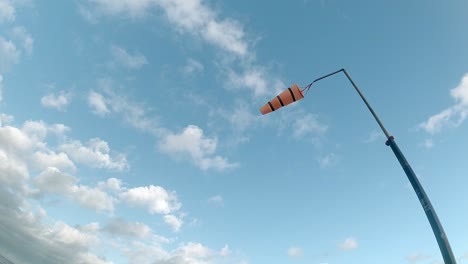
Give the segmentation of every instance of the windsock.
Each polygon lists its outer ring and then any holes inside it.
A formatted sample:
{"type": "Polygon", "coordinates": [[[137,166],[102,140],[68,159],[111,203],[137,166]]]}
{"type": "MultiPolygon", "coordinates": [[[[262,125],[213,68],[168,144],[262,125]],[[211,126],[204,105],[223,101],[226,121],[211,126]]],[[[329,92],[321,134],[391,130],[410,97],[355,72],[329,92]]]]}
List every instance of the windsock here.
{"type": "Polygon", "coordinates": [[[290,87],[281,93],[266,104],[260,108],[260,112],[264,115],[273,111],[277,110],[282,107],[304,98],[304,96],[297,84],[295,84],[290,87]]]}

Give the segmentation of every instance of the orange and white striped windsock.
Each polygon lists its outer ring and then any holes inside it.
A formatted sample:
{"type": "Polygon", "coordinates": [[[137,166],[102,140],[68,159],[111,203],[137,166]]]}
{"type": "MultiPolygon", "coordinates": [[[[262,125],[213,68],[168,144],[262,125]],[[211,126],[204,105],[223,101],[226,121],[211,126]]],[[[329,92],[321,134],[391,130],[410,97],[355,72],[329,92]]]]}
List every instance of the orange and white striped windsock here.
{"type": "Polygon", "coordinates": [[[290,87],[271,100],[266,104],[260,108],[260,112],[264,115],[273,111],[277,110],[282,107],[304,98],[304,96],[297,84],[295,84],[290,87]]]}

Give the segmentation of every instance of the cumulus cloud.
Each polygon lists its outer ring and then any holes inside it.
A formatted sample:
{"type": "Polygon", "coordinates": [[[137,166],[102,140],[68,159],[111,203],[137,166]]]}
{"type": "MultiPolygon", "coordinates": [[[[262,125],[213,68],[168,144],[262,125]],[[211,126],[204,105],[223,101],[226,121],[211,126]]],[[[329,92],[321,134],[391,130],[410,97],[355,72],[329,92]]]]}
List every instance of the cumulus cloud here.
{"type": "Polygon", "coordinates": [[[16,11],[14,6],[11,0],[0,0],[0,23],[5,22],[10,22],[15,20],[15,15],[16,11]]]}
{"type": "Polygon", "coordinates": [[[287,255],[290,257],[299,257],[303,255],[303,249],[299,247],[289,247],[287,250],[287,255]]]}
{"type": "Polygon", "coordinates": [[[103,212],[108,212],[112,213],[114,210],[114,198],[105,192],[97,188],[90,187],[82,185],[73,186],[69,195],[79,204],[84,207],[100,212],[105,211],[103,212]]]}
{"type": "Polygon", "coordinates": [[[129,222],[123,219],[119,218],[112,218],[102,229],[102,231],[113,236],[116,236],[128,238],[144,238],[150,236],[152,232],[150,227],[142,223],[138,222],[129,222]]]}
{"type": "Polygon", "coordinates": [[[120,195],[121,199],[125,202],[131,205],[146,208],[150,214],[168,214],[180,210],[181,204],[178,200],[176,193],[173,191],[167,191],[162,187],[152,185],[148,186],[133,188],[127,190],[120,195]]]}
{"type": "Polygon", "coordinates": [[[113,57],[114,64],[116,64],[120,66],[122,66],[128,69],[139,69],[146,64],[147,64],[147,60],[145,56],[139,53],[131,54],[128,51],[121,47],[115,46],[113,46],[115,45],[111,46],[110,51],[113,57]]]}
{"type": "MultiPolygon", "coordinates": [[[[0,103],[2,102],[3,98],[3,77],[0,73],[0,103]]],[[[0,124],[1,126],[1,122],[0,124]]]]}
{"type": "Polygon", "coordinates": [[[70,192],[72,188],[77,182],[77,178],[71,175],[62,172],[58,169],[53,167],[49,167],[37,176],[35,177],[33,181],[36,187],[38,187],[41,193],[64,194],[70,192]]]}
{"type": "Polygon", "coordinates": [[[55,109],[61,111],[65,111],[67,106],[71,103],[71,94],[64,91],[60,91],[58,94],[52,93],[46,95],[41,98],[41,105],[47,108],[50,108],[55,109]]]}
{"type": "Polygon", "coordinates": [[[21,43],[21,45],[28,55],[31,55],[33,50],[34,43],[34,39],[33,38],[25,28],[21,26],[17,26],[13,28],[12,33],[13,37],[19,42],[21,43]]]}
{"type": "Polygon", "coordinates": [[[73,171],[77,168],[76,167],[72,161],[70,159],[67,154],[66,154],[62,152],[57,153],[53,151],[49,150],[45,150],[43,151],[42,150],[35,152],[33,155],[33,159],[37,167],[42,170],[47,168],[50,167],[55,167],[61,170],[69,170],[73,171]]]}
{"type": "Polygon", "coordinates": [[[170,215],[165,215],[164,218],[165,223],[169,225],[173,230],[173,231],[178,232],[182,226],[183,222],[181,218],[174,215],[168,214],[170,215]]]}
{"type": "Polygon", "coordinates": [[[152,264],[156,263],[161,264],[204,264],[227,263],[246,263],[233,260],[226,262],[226,257],[230,256],[230,251],[228,245],[225,245],[221,250],[215,250],[207,247],[200,243],[190,242],[181,245],[173,250],[168,252],[158,245],[141,243],[132,243],[132,249],[123,249],[128,257],[130,263],[152,264]]]}
{"type": "Polygon", "coordinates": [[[39,195],[56,194],[60,194],[69,197],[83,207],[100,212],[102,211],[113,212],[114,208],[114,201],[115,199],[101,189],[77,184],[78,180],[76,177],[63,172],[58,169],[53,167],[49,167],[39,175],[35,177],[33,181],[35,185],[39,190],[39,195]]]}
{"type": "Polygon", "coordinates": [[[443,129],[447,127],[457,127],[462,124],[468,115],[468,74],[465,74],[462,78],[458,86],[454,88],[450,91],[451,97],[455,99],[455,104],[448,108],[428,118],[429,119],[418,126],[423,129],[428,133],[433,134],[437,134],[443,129]]]}
{"type": "Polygon", "coordinates": [[[130,168],[125,155],[121,153],[112,154],[109,146],[107,142],[101,139],[97,138],[90,139],[84,146],[80,141],[74,140],[60,145],[59,149],[64,152],[74,161],[78,163],[86,165],[93,168],[102,168],[120,171],[130,168]]]}
{"type": "Polygon", "coordinates": [[[356,239],[351,237],[350,237],[348,238],[347,238],[342,242],[338,244],[338,247],[343,250],[353,250],[358,248],[358,243],[356,239]]]}
{"type": "Polygon", "coordinates": [[[102,189],[107,189],[113,191],[118,192],[122,190],[122,180],[115,178],[110,178],[105,181],[107,182],[99,182],[98,186],[102,189]]]}
{"type": "Polygon", "coordinates": [[[29,172],[26,164],[21,160],[16,158],[15,155],[10,154],[4,150],[0,148],[0,181],[1,185],[6,186],[10,186],[19,187],[24,185],[26,181],[29,177],[29,172]]]}
{"type": "Polygon", "coordinates": [[[100,116],[105,116],[105,115],[110,113],[110,110],[108,109],[106,101],[103,95],[93,91],[91,91],[88,96],[88,105],[92,108],[93,112],[94,113],[100,116]]]}
{"type": "Polygon", "coordinates": [[[205,137],[202,129],[194,125],[188,125],[180,134],[172,133],[167,134],[161,141],[159,145],[159,148],[162,152],[170,154],[176,157],[188,158],[203,170],[212,169],[223,170],[236,167],[238,164],[231,163],[225,158],[214,154],[217,147],[217,139],[205,137]]]}
{"type": "Polygon", "coordinates": [[[2,58],[0,61],[0,73],[8,71],[13,65],[19,63],[20,53],[15,44],[10,40],[7,40],[0,36],[0,58],[2,58]]]}
{"type": "Polygon", "coordinates": [[[82,263],[103,264],[108,262],[98,257],[91,252],[91,248],[93,248],[100,243],[99,239],[91,232],[72,227],[62,222],[52,222],[52,224],[45,224],[41,221],[47,214],[42,208],[38,208],[35,212],[32,210],[24,210],[27,203],[22,193],[8,190],[1,186],[0,191],[0,231],[2,235],[0,239],[0,247],[4,256],[15,263],[59,264],[64,263],[78,264],[82,263]]]}

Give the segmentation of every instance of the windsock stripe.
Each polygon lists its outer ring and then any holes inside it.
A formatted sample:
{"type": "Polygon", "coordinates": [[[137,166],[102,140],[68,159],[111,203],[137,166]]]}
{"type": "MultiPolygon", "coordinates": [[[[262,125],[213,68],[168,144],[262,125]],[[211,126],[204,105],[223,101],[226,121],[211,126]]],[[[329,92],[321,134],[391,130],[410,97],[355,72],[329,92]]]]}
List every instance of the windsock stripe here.
{"type": "Polygon", "coordinates": [[[296,99],[293,92],[291,88],[288,88],[289,91],[292,97],[294,103],[296,100],[296,99]]]}
{"type": "Polygon", "coordinates": [[[284,104],[280,96],[277,96],[277,98],[283,108],[284,104]]]}
{"type": "Polygon", "coordinates": [[[270,103],[272,102],[268,102],[269,105],[272,111],[276,111],[275,110],[272,104],[270,103]]]}

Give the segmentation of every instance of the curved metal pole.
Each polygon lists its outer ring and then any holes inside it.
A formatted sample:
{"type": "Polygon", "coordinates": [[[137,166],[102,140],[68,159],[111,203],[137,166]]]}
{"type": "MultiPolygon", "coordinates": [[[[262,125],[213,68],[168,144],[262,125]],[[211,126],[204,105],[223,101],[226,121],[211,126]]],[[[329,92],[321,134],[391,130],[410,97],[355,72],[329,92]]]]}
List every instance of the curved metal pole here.
{"type": "Polygon", "coordinates": [[[370,105],[367,100],[352,79],[345,69],[342,69],[314,80],[311,84],[317,81],[324,79],[340,72],[344,73],[362,99],[382,130],[386,137],[387,138],[386,145],[390,146],[395,155],[406,174],[423,208],[431,226],[435,236],[445,263],[446,264],[457,264],[447,237],[435,211],[429,199],[422,186],[410,165],[396,143],[393,136],[390,135],[379,118],[370,105]]]}

